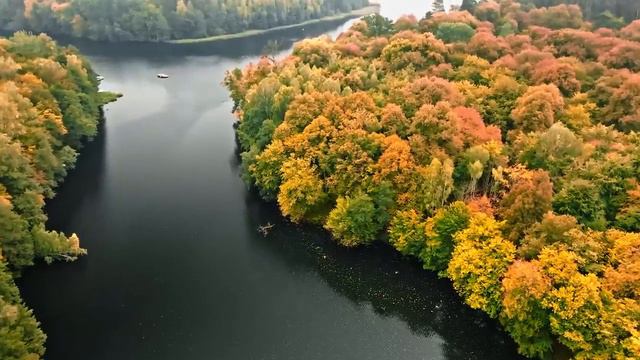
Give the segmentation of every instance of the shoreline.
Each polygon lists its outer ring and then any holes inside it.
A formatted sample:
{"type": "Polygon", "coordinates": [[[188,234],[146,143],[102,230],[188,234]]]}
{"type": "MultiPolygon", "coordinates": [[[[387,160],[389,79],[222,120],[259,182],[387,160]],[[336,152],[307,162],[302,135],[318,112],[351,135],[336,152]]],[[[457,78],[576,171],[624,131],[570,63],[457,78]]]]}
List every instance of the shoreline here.
{"type": "Polygon", "coordinates": [[[245,38],[266,34],[283,30],[287,30],[305,26],[315,24],[364,16],[374,13],[378,13],[380,9],[380,4],[371,4],[363,8],[357,9],[347,13],[343,13],[305,21],[300,23],[280,26],[267,29],[253,30],[249,30],[239,33],[219,35],[201,38],[183,39],[161,41],[161,43],[182,45],[191,44],[206,43],[245,38]]]}

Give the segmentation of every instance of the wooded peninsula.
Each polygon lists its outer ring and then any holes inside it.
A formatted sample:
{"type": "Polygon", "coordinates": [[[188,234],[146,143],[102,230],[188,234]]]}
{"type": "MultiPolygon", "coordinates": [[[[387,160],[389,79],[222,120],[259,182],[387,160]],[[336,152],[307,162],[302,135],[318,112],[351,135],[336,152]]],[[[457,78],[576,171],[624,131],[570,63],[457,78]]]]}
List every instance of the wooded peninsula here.
{"type": "Polygon", "coordinates": [[[79,239],[74,233],[70,236],[44,228],[47,217],[43,210],[45,199],[53,197],[57,187],[75,163],[82,140],[96,136],[101,104],[115,99],[113,94],[98,92],[98,81],[88,62],[73,49],[60,47],[46,35],[34,36],[16,32],[11,38],[0,38],[0,358],[4,360],[40,359],[44,353],[45,337],[31,311],[23,304],[12,277],[37,260],[49,262],[57,260],[71,261],[87,252],[80,247],[79,239]]]}
{"type": "MultiPolygon", "coordinates": [[[[226,82],[238,114],[237,135],[241,147],[244,178],[267,200],[276,201],[282,213],[292,221],[323,225],[342,246],[359,246],[383,239],[401,253],[418,259],[424,267],[448,279],[467,304],[500,321],[525,356],[546,359],[557,353],[568,353],[576,359],[640,359],[640,233],[640,21],[627,22],[634,13],[594,12],[595,2],[535,8],[531,1],[481,1],[464,1],[462,11],[433,11],[420,20],[408,15],[394,22],[377,15],[368,16],[336,39],[322,37],[298,42],[291,55],[282,59],[264,58],[259,62],[227,73],[226,82]],[[590,10],[588,21],[581,9],[590,10]]],[[[597,2],[612,5],[637,9],[635,2],[597,2]]]]}

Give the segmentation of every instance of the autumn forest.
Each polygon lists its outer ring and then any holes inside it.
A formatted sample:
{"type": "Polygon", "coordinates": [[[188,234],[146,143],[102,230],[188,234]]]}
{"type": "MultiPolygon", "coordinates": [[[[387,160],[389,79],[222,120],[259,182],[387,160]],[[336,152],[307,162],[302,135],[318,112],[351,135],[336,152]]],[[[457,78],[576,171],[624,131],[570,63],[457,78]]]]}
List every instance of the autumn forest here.
{"type": "MultiPolygon", "coordinates": [[[[415,308],[434,313],[423,320],[429,336],[442,347],[457,350],[467,325],[508,339],[481,345],[536,359],[640,359],[640,2],[633,0],[465,0],[447,10],[443,0],[434,0],[430,12],[390,19],[376,13],[356,20],[339,37],[310,37],[294,44],[290,54],[278,56],[273,42],[245,42],[229,53],[182,53],[177,46],[154,52],[158,42],[202,38],[318,21],[368,6],[367,0],[0,0],[0,30],[14,34],[0,38],[0,360],[36,360],[45,358],[46,339],[19,278],[32,266],[75,260],[88,254],[75,231],[93,234],[95,248],[106,250],[100,259],[76,272],[75,282],[52,282],[50,287],[35,287],[47,304],[60,304],[47,319],[61,322],[51,329],[77,330],[89,337],[56,343],[58,359],[83,346],[103,350],[67,358],[114,358],[112,351],[124,353],[147,350],[172,359],[167,337],[192,351],[194,322],[207,337],[204,351],[239,343],[258,331],[286,329],[305,340],[301,352],[313,345],[294,321],[309,326],[308,313],[321,314],[336,329],[353,329],[360,341],[363,321],[390,319],[401,326],[375,329],[393,342],[403,329],[426,341],[410,322],[414,309],[400,315],[378,304],[410,307],[417,304],[457,303],[446,309],[465,314],[461,323],[427,306],[415,308]],[[305,240],[309,228],[328,244],[347,253],[379,247],[417,273],[447,287],[452,293],[420,302],[405,293],[414,279],[390,270],[359,288],[362,278],[333,271],[357,268],[357,264],[342,265],[318,244],[294,248],[284,240],[305,240]],[[99,173],[89,196],[74,199],[86,207],[58,207],[64,212],[82,213],[82,229],[65,233],[50,223],[45,208],[74,168],[83,147],[100,134],[105,114],[114,114],[109,144],[93,149],[99,173]],[[75,47],[57,45],[54,37],[88,39],[99,45],[107,42],[151,42],[143,51],[118,53],[119,43],[92,54],[101,68],[99,76],[75,47]],[[110,113],[102,107],[121,95],[102,91],[108,83],[139,90],[124,106],[110,113]],[[265,212],[282,220],[277,224],[254,224],[265,212]],[[343,300],[352,308],[336,315],[325,313],[343,300]],[[273,212],[258,210],[251,200],[274,203],[273,212]],[[98,338],[87,329],[108,316],[98,338]],[[401,297],[383,288],[405,281],[401,297]],[[218,81],[205,78],[206,67],[217,67],[218,81]],[[209,126],[217,121],[229,132],[209,126]],[[286,312],[293,302],[298,314],[286,312]]],[[[256,348],[283,350],[267,336],[254,341],[256,348]]],[[[310,36],[299,28],[277,38],[310,36]]],[[[457,354],[478,356],[473,345],[457,354]]],[[[356,355],[345,330],[348,355],[356,355]]]]}
{"type": "Polygon", "coordinates": [[[68,235],[44,228],[47,217],[43,209],[46,199],[54,196],[56,188],[75,163],[78,149],[84,139],[96,136],[100,112],[98,107],[111,99],[112,94],[98,93],[96,77],[88,63],[74,49],[58,47],[52,39],[45,35],[34,36],[23,33],[17,33],[9,38],[0,38],[0,358],[10,360],[39,359],[44,353],[45,336],[31,313],[22,302],[12,277],[38,260],[51,261],[70,261],[87,252],[81,248],[77,234],[68,235]]]}
{"type": "Polygon", "coordinates": [[[424,268],[448,279],[467,304],[498,320],[518,345],[520,354],[546,360],[554,353],[568,352],[578,359],[630,359],[640,357],[640,74],[640,21],[620,18],[612,11],[596,17],[592,7],[565,4],[534,8],[527,1],[464,1],[462,11],[431,11],[422,20],[408,15],[393,22],[376,14],[365,18],[334,40],[324,37],[301,41],[285,59],[264,58],[259,62],[227,73],[226,84],[236,105],[244,178],[258,189],[264,199],[275,201],[290,221],[320,224],[341,244],[352,248],[383,239],[401,253],[419,260],[424,268]]]}

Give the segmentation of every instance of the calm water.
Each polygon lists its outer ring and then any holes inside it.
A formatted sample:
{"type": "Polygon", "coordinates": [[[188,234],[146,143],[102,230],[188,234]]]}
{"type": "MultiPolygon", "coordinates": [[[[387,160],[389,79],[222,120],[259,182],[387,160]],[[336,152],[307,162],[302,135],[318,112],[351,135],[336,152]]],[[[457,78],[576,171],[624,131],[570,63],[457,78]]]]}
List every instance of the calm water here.
{"type": "Polygon", "coordinates": [[[106,122],[99,137],[85,147],[77,167],[48,206],[51,228],[78,233],[90,255],[74,263],[38,267],[26,272],[20,283],[26,302],[33,308],[49,337],[47,360],[277,359],[516,359],[514,346],[493,321],[463,305],[447,282],[421,270],[419,265],[384,246],[353,250],[336,247],[321,230],[291,225],[281,218],[273,205],[265,204],[248,192],[239,177],[230,101],[221,83],[225,70],[253,61],[269,39],[277,38],[286,48],[296,38],[340,30],[337,23],[262,38],[186,48],[151,45],[117,46],[77,44],[90,57],[97,71],[105,77],[104,88],[122,91],[126,97],[105,108],[106,122]],[[256,227],[269,222],[277,225],[266,239],[257,233],[256,227]],[[154,77],[159,71],[173,75],[163,82],[154,77]]]}

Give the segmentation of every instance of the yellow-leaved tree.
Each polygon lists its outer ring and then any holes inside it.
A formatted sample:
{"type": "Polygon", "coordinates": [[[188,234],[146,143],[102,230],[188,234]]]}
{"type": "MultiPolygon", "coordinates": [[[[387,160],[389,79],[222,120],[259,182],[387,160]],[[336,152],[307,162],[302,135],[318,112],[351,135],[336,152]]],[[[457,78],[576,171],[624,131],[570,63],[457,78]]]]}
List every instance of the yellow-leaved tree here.
{"type": "Polygon", "coordinates": [[[516,248],[514,244],[502,237],[502,229],[504,224],[483,213],[478,213],[473,215],[467,228],[453,236],[456,243],[447,271],[448,277],[452,280],[454,287],[463,297],[466,303],[473,308],[483,310],[492,317],[497,317],[502,307],[502,280],[510,264],[515,260],[516,248]]]}

